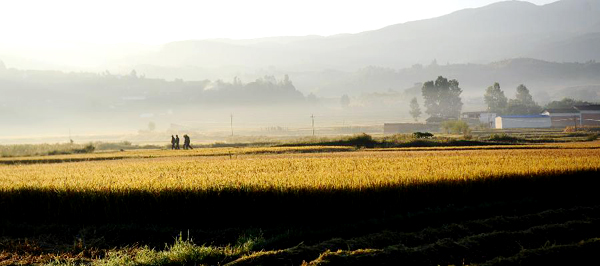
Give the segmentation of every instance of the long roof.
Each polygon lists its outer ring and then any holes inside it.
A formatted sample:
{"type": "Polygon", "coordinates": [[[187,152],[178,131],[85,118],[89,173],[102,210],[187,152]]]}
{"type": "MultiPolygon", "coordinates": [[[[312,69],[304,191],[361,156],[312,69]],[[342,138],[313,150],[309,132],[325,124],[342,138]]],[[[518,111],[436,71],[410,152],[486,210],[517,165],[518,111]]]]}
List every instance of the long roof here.
{"type": "Polygon", "coordinates": [[[499,116],[502,118],[547,118],[550,116],[546,115],[512,115],[508,116],[499,116]]]}
{"type": "Polygon", "coordinates": [[[557,108],[555,109],[545,109],[544,112],[553,113],[579,113],[579,111],[574,108],[557,108]]]}
{"type": "Polygon", "coordinates": [[[583,105],[579,106],[575,106],[576,109],[582,111],[600,111],[600,105],[583,105]]]}
{"type": "Polygon", "coordinates": [[[467,112],[462,112],[462,114],[480,114],[489,113],[493,114],[493,112],[483,111],[471,111],[467,112]]]}

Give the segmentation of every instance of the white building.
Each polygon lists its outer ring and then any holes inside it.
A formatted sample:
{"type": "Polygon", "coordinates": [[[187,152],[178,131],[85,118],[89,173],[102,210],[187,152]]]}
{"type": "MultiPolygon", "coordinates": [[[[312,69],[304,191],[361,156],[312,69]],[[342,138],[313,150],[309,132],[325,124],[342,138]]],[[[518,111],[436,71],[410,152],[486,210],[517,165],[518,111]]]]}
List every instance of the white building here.
{"type": "Polygon", "coordinates": [[[496,129],[524,128],[548,128],[552,127],[551,117],[547,115],[515,115],[511,116],[502,116],[496,117],[495,121],[496,129]]]}
{"type": "Polygon", "coordinates": [[[495,127],[495,119],[497,116],[497,114],[484,111],[480,111],[482,112],[463,112],[461,116],[462,120],[463,120],[471,124],[482,124],[489,125],[491,129],[495,127]]]}

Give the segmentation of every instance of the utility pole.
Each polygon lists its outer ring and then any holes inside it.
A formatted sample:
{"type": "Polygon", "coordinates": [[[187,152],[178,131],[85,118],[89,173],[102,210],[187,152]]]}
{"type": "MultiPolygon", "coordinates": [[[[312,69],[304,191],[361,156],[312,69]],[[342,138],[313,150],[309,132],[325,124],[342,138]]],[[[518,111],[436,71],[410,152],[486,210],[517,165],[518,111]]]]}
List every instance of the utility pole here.
{"type": "Polygon", "coordinates": [[[313,138],[315,135],[315,115],[313,114],[311,115],[310,116],[311,120],[312,118],[313,124],[313,138]]]}
{"type": "Polygon", "coordinates": [[[487,115],[486,113],[487,119],[487,123],[490,128],[491,128],[490,115],[490,108],[488,104],[487,111],[487,115]]]}
{"type": "Polygon", "coordinates": [[[230,122],[231,132],[231,136],[233,136],[233,114],[230,114],[230,122]]]}

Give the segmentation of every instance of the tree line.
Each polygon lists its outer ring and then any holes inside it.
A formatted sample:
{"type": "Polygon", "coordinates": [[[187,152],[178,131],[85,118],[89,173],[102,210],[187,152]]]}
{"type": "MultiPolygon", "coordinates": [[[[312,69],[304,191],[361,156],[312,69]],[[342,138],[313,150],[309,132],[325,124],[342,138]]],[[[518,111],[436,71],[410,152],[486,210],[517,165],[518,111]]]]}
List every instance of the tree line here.
{"type": "Polygon", "coordinates": [[[527,87],[522,84],[517,87],[515,98],[509,100],[501,89],[500,84],[496,82],[494,85],[488,87],[484,95],[484,100],[488,107],[488,111],[493,113],[513,115],[520,114],[538,114],[542,112],[543,108],[535,102],[527,87]]]}
{"type": "MultiPolygon", "coordinates": [[[[484,100],[488,108],[488,112],[495,113],[499,115],[528,115],[541,113],[544,109],[563,108],[571,108],[576,105],[587,105],[592,103],[568,98],[558,101],[553,101],[542,107],[534,100],[528,88],[523,84],[517,86],[515,98],[511,99],[507,98],[499,83],[497,82],[485,89],[484,100]]],[[[462,92],[459,83],[456,79],[449,80],[441,76],[434,81],[428,81],[423,84],[421,91],[424,101],[425,113],[432,117],[443,119],[459,119],[463,104],[460,96],[462,92]]],[[[417,122],[422,113],[416,97],[411,100],[409,113],[417,122]]]]}
{"type": "Polygon", "coordinates": [[[565,98],[559,101],[553,101],[542,107],[535,102],[526,86],[522,84],[517,87],[517,91],[515,99],[507,99],[503,92],[500,88],[500,84],[496,82],[495,84],[487,88],[484,96],[484,100],[488,107],[489,112],[506,115],[527,114],[539,114],[545,109],[550,109],[571,108],[578,105],[589,105],[594,103],[584,101],[576,100],[569,98],[565,98]]]}

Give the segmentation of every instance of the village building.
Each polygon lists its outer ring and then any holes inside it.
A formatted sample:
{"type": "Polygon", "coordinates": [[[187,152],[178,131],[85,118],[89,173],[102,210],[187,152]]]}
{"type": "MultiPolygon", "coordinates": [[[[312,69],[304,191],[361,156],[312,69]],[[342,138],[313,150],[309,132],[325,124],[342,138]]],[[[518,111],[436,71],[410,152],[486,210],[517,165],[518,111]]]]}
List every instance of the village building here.
{"type": "Polygon", "coordinates": [[[461,115],[461,119],[471,125],[475,125],[482,124],[489,126],[491,128],[495,128],[495,119],[497,115],[498,114],[484,111],[479,111],[481,112],[463,112],[461,115]]]}
{"type": "Polygon", "coordinates": [[[584,105],[582,106],[575,106],[574,108],[579,111],[580,115],[580,125],[589,126],[600,126],[600,105],[584,105]]]}
{"type": "Polygon", "coordinates": [[[496,117],[495,122],[496,129],[526,128],[549,128],[552,126],[551,117],[547,115],[513,115],[509,116],[500,116],[496,117]]]}
{"type": "Polygon", "coordinates": [[[574,108],[565,108],[563,109],[547,109],[542,112],[542,115],[550,116],[551,120],[551,127],[556,128],[564,128],[570,126],[577,126],[581,125],[581,112],[574,108]]]}

